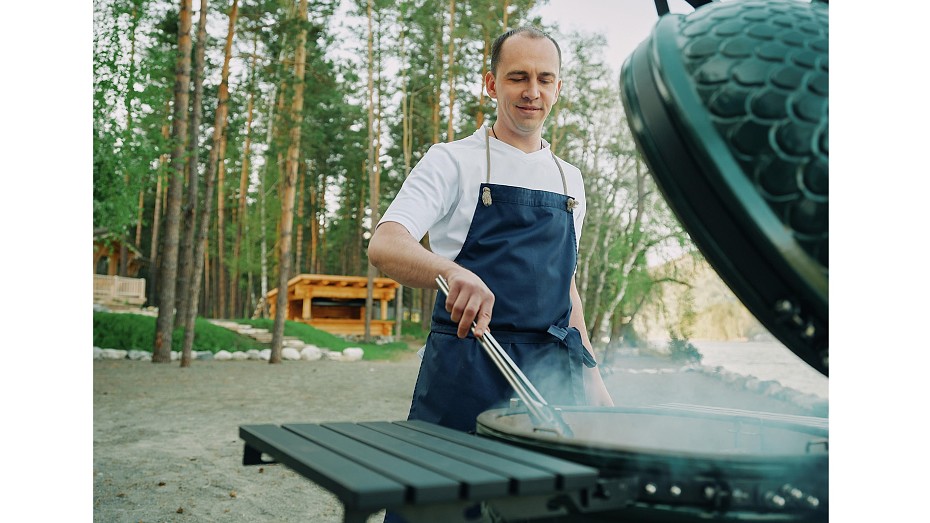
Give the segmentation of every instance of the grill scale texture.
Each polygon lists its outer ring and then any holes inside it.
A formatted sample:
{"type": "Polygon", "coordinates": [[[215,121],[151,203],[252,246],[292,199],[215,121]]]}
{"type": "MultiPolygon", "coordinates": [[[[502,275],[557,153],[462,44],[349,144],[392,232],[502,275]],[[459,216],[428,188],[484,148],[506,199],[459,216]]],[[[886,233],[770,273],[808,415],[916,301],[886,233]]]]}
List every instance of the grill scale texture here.
{"type": "Polygon", "coordinates": [[[623,101],[635,139],[662,192],[710,263],[752,313],[781,341],[816,370],[828,375],[828,70],[828,8],[824,2],[805,3],[794,0],[713,2],[688,15],[663,15],[651,35],[624,64],[621,77],[623,101]]]}

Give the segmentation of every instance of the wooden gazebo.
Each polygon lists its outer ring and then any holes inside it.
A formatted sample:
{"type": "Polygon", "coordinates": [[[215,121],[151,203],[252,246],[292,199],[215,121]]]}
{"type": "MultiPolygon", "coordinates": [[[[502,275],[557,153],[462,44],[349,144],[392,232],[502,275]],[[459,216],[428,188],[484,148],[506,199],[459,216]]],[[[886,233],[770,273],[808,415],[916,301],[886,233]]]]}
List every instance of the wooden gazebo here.
{"type": "MultiPolygon", "coordinates": [[[[289,279],[287,289],[287,308],[286,319],[305,323],[330,333],[341,335],[364,335],[365,323],[365,308],[367,292],[367,277],[312,274],[301,274],[289,279]]],[[[388,303],[395,298],[396,291],[400,284],[390,278],[374,278],[373,301],[381,311],[371,322],[371,334],[375,336],[392,336],[394,322],[387,320],[388,303]]],[[[278,289],[273,289],[267,295],[271,316],[275,315],[278,289]]]]}
{"type": "Polygon", "coordinates": [[[94,303],[104,305],[111,308],[124,308],[137,309],[146,302],[146,280],[138,276],[141,268],[147,262],[137,247],[105,229],[94,229],[93,266],[94,270],[93,279],[94,303]],[[122,268],[126,274],[119,274],[122,268]]]}

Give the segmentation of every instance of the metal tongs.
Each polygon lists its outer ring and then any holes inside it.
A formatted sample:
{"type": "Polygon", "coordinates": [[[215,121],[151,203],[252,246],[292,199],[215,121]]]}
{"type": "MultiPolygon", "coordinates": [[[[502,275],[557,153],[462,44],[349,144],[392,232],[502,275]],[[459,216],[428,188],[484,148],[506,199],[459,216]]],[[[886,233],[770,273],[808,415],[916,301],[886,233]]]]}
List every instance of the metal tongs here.
{"type": "MultiPolygon", "coordinates": [[[[552,432],[561,437],[573,437],[573,433],[569,426],[562,418],[558,410],[550,406],[512,359],[496,340],[488,330],[483,336],[479,336],[475,333],[476,323],[472,321],[472,330],[487,354],[512,387],[528,410],[535,430],[552,432]]],[[[435,280],[443,294],[448,297],[449,291],[449,286],[443,276],[439,275],[435,280]]]]}

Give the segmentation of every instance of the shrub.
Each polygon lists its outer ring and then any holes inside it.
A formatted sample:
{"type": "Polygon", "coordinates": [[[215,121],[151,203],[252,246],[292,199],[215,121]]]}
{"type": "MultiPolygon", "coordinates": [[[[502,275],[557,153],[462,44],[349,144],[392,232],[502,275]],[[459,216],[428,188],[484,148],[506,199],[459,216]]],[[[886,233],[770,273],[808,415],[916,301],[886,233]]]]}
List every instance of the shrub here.
{"type": "MultiPolygon", "coordinates": [[[[93,312],[93,341],[94,347],[153,351],[157,318],[151,316],[127,313],[93,312]]],[[[348,347],[362,347],[365,360],[390,360],[410,351],[408,345],[400,341],[385,344],[352,342],[300,322],[286,321],[284,334],[325,349],[340,351],[348,347]]],[[[195,335],[192,350],[216,352],[223,349],[233,352],[254,349],[261,350],[269,347],[249,337],[213,324],[202,318],[196,318],[195,323],[195,335]]],[[[271,331],[275,322],[271,319],[239,319],[238,323],[246,324],[271,331]]],[[[172,350],[181,351],[183,344],[184,329],[178,328],[172,333],[172,350]]]]}
{"type": "MultiPolygon", "coordinates": [[[[95,311],[93,315],[93,342],[95,347],[153,351],[157,318],[150,316],[127,313],[111,313],[95,311]]],[[[195,321],[195,335],[192,350],[216,352],[223,349],[232,352],[266,348],[262,344],[252,339],[211,323],[198,317],[195,321]]],[[[184,332],[183,328],[176,328],[172,334],[172,350],[178,351],[182,350],[184,332]]]]}
{"type": "Polygon", "coordinates": [[[673,334],[668,344],[670,358],[674,361],[682,361],[698,363],[702,360],[703,356],[695,346],[686,339],[683,339],[673,334]]]}

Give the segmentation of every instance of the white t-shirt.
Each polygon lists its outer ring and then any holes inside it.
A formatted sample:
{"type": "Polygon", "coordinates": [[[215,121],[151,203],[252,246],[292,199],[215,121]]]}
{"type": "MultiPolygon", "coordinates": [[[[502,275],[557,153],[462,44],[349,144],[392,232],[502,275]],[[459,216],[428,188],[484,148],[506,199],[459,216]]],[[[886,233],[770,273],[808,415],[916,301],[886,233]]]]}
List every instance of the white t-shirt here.
{"type": "MultiPolygon", "coordinates": [[[[487,180],[487,163],[485,141],[486,125],[481,127],[469,137],[449,143],[434,144],[413,169],[379,223],[396,222],[404,226],[418,241],[429,231],[431,251],[452,261],[457,257],[466,238],[478,201],[480,184],[487,180]]],[[[491,183],[565,194],[560,173],[551,155],[548,142],[543,141],[543,149],[528,154],[491,136],[491,183]]],[[[576,241],[580,241],[582,226],[586,210],[584,187],[580,170],[564,161],[559,160],[565,175],[568,195],[576,199],[578,205],[573,212],[576,241]]]]}

